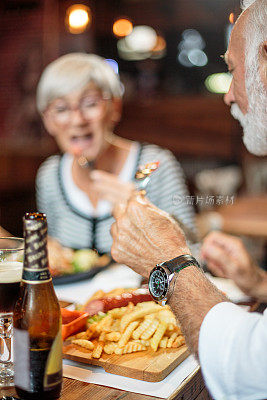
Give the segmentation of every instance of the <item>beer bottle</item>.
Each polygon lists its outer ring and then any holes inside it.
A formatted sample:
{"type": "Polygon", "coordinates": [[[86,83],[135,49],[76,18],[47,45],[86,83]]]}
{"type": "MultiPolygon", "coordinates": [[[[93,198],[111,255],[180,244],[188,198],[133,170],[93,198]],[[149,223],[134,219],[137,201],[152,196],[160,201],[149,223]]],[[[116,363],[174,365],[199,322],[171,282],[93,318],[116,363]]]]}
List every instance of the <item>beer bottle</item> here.
{"type": "Polygon", "coordinates": [[[47,248],[47,226],[46,215],[41,213],[26,213],[24,219],[24,227],[25,249],[22,279],[19,298],[14,309],[14,352],[15,386],[18,396],[23,399],[36,400],[57,399],[60,395],[62,380],[62,349],[61,326],[61,316],[59,304],[53,287],[52,280],[48,267],[47,248]]]}

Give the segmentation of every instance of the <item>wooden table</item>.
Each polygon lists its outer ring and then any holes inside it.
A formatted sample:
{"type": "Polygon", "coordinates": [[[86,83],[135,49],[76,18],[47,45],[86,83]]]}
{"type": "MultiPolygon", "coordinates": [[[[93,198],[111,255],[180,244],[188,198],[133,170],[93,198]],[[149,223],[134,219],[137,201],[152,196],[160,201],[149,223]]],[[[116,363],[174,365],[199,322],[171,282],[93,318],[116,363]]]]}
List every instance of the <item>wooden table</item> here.
{"type": "MultiPolygon", "coordinates": [[[[156,397],[143,395],[125,391],[107,387],[93,384],[90,384],[67,378],[63,378],[63,389],[59,400],[80,400],[84,399],[101,400],[116,400],[114,399],[122,400],[163,400],[156,397]]],[[[167,399],[169,400],[212,400],[206,388],[199,368],[196,372],[193,373],[179,386],[174,394],[167,399]]],[[[0,398],[4,396],[16,396],[14,388],[8,389],[0,389],[0,398]]]]}

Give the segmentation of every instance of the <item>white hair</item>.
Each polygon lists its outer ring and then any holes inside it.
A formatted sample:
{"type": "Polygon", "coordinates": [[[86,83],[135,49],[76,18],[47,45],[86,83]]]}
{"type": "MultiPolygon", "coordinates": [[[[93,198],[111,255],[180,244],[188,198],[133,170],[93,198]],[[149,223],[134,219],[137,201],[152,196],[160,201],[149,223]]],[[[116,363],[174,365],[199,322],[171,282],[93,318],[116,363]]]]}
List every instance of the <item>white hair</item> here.
{"type": "Polygon", "coordinates": [[[267,38],[267,13],[266,0],[244,0],[241,4],[243,11],[250,7],[243,33],[245,41],[245,83],[249,106],[247,114],[243,116],[237,104],[234,104],[231,110],[234,117],[240,120],[244,133],[243,139],[247,149],[257,155],[267,155],[267,120],[266,115],[267,93],[261,78],[259,66],[259,50],[261,45],[267,38]]]}
{"type": "Polygon", "coordinates": [[[117,75],[109,64],[103,58],[93,54],[79,53],[69,53],[57,59],[48,65],[43,72],[37,87],[37,108],[40,113],[44,111],[52,100],[68,94],[73,91],[81,89],[92,82],[103,92],[113,98],[121,98],[123,93],[122,89],[122,85],[117,75]]]}
{"type": "Polygon", "coordinates": [[[245,10],[253,4],[256,0],[243,0],[243,1],[241,0],[241,9],[244,10],[245,10]]]}

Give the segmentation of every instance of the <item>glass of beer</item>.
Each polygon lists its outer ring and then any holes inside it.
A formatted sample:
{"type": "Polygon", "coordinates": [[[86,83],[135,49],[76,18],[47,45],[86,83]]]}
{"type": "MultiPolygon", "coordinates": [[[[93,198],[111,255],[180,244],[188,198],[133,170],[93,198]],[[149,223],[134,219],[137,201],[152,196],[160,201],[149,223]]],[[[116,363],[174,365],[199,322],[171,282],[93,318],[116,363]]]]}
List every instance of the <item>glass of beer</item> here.
{"type": "Polygon", "coordinates": [[[12,350],[13,324],[13,308],[18,296],[20,288],[20,283],[22,275],[24,250],[24,238],[8,237],[6,238],[0,238],[0,387],[11,386],[13,385],[14,374],[12,350]]]}

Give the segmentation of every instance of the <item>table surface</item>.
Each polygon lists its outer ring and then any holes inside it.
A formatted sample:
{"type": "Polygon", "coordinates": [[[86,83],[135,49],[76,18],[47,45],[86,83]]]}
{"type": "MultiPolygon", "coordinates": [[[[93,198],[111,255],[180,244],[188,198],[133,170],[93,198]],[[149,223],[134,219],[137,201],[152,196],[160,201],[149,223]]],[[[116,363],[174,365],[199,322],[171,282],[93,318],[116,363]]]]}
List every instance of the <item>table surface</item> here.
{"type": "MultiPolygon", "coordinates": [[[[104,400],[116,400],[114,399],[122,400],[164,400],[164,399],[152,396],[148,396],[122,390],[89,383],[82,382],[74,379],[63,378],[63,386],[60,398],[60,400],[79,400],[83,399],[104,400]]],[[[206,387],[201,373],[201,369],[197,367],[197,370],[190,374],[167,400],[213,400],[206,387]]],[[[252,300],[251,302],[247,303],[250,307],[250,312],[254,311],[263,312],[266,307],[266,304],[261,304],[252,300]]],[[[0,388],[0,400],[5,396],[17,396],[14,387],[10,388],[0,388]]]]}
{"type": "MultiPolygon", "coordinates": [[[[63,378],[63,386],[60,398],[60,400],[79,400],[83,399],[104,400],[113,400],[117,399],[130,400],[163,400],[162,398],[144,395],[117,389],[103,386],[95,384],[87,383],[73,379],[63,378]]],[[[169,400],[210,400],[211,398],[205,386],[205,384],[201,374],[200,368],[198,368],[188,376],[168,399],[169,400]]],[[[14,387],[12,388],[0,388],[0,400],[1,400],[3,396],[14,396],[16,399],[16,393],[14,387]]],[[[69,302],[60,301],[60,305],[63,307],[69,305],[69,302]]]]}
{"type": "MultiPolygon", "coordinates": [[[[63,387],[60,400],[79,400],[83,399],[104,400],[113,400],[117,399],[130,400],[163,400],[156,397],[143,395],[107,387],[94,384],[91,384],[67,378],[63,378],[63,387]]],[[[169,400],[212,400],[206,388],[199,367],[198,370],[190,375],[180,386],[174,394],[167,399],[169,400]]],[[[16,396],[15,390],[14,388],[4,389],[0,389],[0,396],[16,396]]]]}

